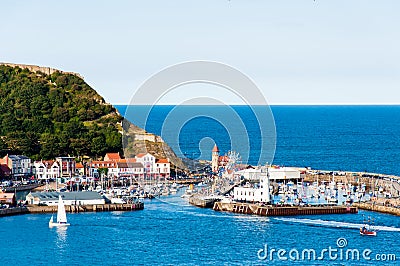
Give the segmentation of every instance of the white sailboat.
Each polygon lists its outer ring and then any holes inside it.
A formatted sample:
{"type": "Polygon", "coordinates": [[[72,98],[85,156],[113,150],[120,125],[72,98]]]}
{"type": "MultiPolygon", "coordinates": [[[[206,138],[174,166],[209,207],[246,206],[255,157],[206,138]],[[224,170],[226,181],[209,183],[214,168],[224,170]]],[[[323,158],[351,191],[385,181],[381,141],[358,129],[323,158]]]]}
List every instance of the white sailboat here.
{"type": "Polygon", "coordinates": [[[58,207],[57,214],[57,220],[55,223],[53,220],[53,214],[51,217],[49,223],[49,227],[70,226],[68,225],[70,225],[67,221],[66,213],[65,208],[61,195],[59,195],[58,207]]]}

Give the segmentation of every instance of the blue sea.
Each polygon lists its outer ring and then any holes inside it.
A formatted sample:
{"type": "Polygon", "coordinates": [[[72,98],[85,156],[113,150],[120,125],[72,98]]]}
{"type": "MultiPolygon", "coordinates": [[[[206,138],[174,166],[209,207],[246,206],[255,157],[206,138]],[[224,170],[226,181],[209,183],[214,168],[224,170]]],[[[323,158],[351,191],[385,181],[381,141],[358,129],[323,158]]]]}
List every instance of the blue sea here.
{"type": "MultiPolygon", "coordinates": [[[[64,230],[48,227],[49,214],[24,215],[0,218],[1,265],[213,265],[400,265],[400,217],[390,215],[361,211],[357,214],[285,217],[259,217],[220,212],[191,206],[178,195],[145,201],[145,209],[141,211],[68,214],[71,226],[64,230]],[[359,235],[358,230],[363,221],[363,215],[374,217],[379,231],[377,237],[364,237],[359,235]],[[316,259],[308,258],[310,250],[316,251],[316,259]],[[359,259],[349,256],[349,250],[360,255],[359,259]]],[[[222,154],[227,152],[233,147],[241,149],[233,140],[247,138],[243,143],[251,148],[246,160],[251,164],[259,164],[260,151],[262,147],[272,148],[271,143],[264,147],[262,141],[276,141],[272,163],[291,166],[308,166],[319,169],[366,171],[400,175],[399,159],[400,127],[400,106],[271,106],[275,129],[258,127],[257,111],[248,107],[234,106],[229,108],[239,114],[232,117],[219,116],[217,112],[225,112],[222,107],[188,106],[177,108],[170,106],[155,106],[146,120],[130,118],[134,123],[162,136],[164,140],[176,139],[177,143],[170,143],[183,157],[211,159],[210,149],[216,142],[222,154]],[[166,122],[166,117],[171,110],[175,110],[172,121],[166,122]],[[249,134],[234,131],[232,125],[246,130],[249,134]],[[180,118],[186,116],[184,123],[180,118]]],[[[122,115],[127,106],[118,106],[122,115]]],[[[133,109],[139,115],[141,110],[133,109]]],[[[241,154],[247,154],[244,148],[241,154]]]]}
{"type": "Polygon", "coordinates": [[[363,171],[388,174],[400,175],[400,106],[271,106],[270,111],[273,118],[273,125],[262,126],[261,119],[269,121],[270,117],[268,113],[269,107],[257,106],[154,106],[150,109],[143,106],[115,106],[123,116],[126,112],[128,120],[149,131],[162,136],[178,155],[194,159],[211,159],[211,150],[214,144],[218,145],[222,156],[230,150],[236,150],[243,158],[243,162],[255,165],[269,163],[286,166],[309,167],[316,169],[329,170],[363,171]],[[275,129],[275,148],[272,152],[271,143],[265,145],[268,150],[264,157],[260,160],[260,151],[263,142],[268,142],[275,129]],[[246,127],[244,133],[241,124],[246,127]],[[263,139],[262,134],[268,135],[263,139]],[[262,114],[257,117],[257,112],[262,114]]]}
{"type": "MultiPolygon", "coordinates": [[[[400,255],[400,218],[388,215],[374,214],[379,231],[377,237],[367,237],[359,235],[358,231],[363,221],[363,214],[372,215],[362,211],[358,214],[286,217],[260,217],[220,212],[190,206],[177,195],[145,202],[145,209],[141,211],[68,214],[70,225],[65,231],[56,228],[48,229],[49,214],[38,214],[4,217],[0,219],[0,236],[3,241],[0,248],[2,254],[1,265],[222,265],[399,265],[400,255]],[[272,249],[276,250],[281,249],[286,250],[287,261],[280,260],[275,252],[265,258],[265,250],[269,255],[272,249]],[[301,257],[302,252],[313,248],[316,253],[316,259],[308,259],[308,255],[301,257]],[[289,260],[289,252],[294,249],[301,254],[298,261],[289,260]],[[359,251],[360,258],[346,257],[346,252],[350,249],[359,251]],[[388,258],[392,254],[396,255],[396,261],[377,261],[376,256],[388,258]],[[333,250],[331,256],[327,253],[321,256],[323,249],[333,250]],[[371,251],[365,259],[362,254],[367,248],[371,251]]],[[[292,253],[293,259],[297,257],[292,253]]]]}

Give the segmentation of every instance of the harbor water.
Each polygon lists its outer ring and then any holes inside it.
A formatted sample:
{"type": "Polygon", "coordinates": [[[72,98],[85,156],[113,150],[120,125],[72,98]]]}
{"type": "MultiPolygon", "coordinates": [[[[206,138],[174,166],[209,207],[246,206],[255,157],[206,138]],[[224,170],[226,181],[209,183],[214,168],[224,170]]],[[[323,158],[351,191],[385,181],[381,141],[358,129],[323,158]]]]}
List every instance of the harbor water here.
{"type": "Polygon", "coordinates": [[[396,261],[356,260],[330,260],[327,254],[323,260],[280,261],[276,255],[263,261],[260,251],[267,245],[269,249],[299,249],[315,249],[318,254],[322,249],[331,247],[339,250],[354,249],[364,250],[369,248],[372,252],[371,258],[376,254],[396,254],[399,261],[400,251],[398,240],[400,233],[400,220],[394,216],[382,214],[373,214],[376,220],[376,226],[379,231],[377,237],[371,238],[359,235],[358,231],[363,222],[363,214],[372,214],[362,211],[357,214],[286,217],[264,217],[234,214],[193,207],[177,195],[145,201],[145,210],[129,212],[111,212],[67,214],[71,226],[65,229],[48,227],[49,214],[33,214],[0,218],[0,237],[5,240],[0,247],[2,254],[2,265],[9,265],[18,261],[18,265],[237,265],[287,265],[291,264],[304,265],[396,265],[396,261]],[[337,247],[338,238],[348,244],[342,248],[337,247]]]}
{"type": "MultiPolygon", "coordinates": [[[[305,167],[324,170],[337,170],[400,175],[400,153],[399,149],[400,137],[400,106],[271,106],[271,110],[274,117],[276,128],[276,150],[273,162],[267,162],[277,165],[305,167]]],[[[210,141],[203,141],[211,138],[218,146],[222,156],[235,146],[231,141],[236,132],[228,132],[224,127],[224,123],[230,125],[231,121],[239,118],[222,114],[237,114],[249,134],[250,150],[249,164],[257,165],[261,138],[257,119],[251,109],[264,109],[268,107],[256,106],[251,107],[245,106],[154,106],[147,118],[145,125],[138,117],[141,107],[136,105],[128,114],[128,119],[150,132],[160,135],[165,139],[170,139],[173,134],[179,133],[179,143],[169,143],[176,152],[180,150],[185,157],[211,160],[211,150],[214,144],[210,141]],[[172,116],[177,117],[185,117],[192,113],[192,117],[182,125],[176,125],[172,131],[164,130],[171,121],[165,118],[172,116]],[[197,116],[194,114],[207,114],[211,116],[197,116]],[[226,120],[222,122],[221,117],[226,120]]],[[[116,106],[121,114],[125,114],[128,107],[124,105],[116,106]]]]}
{"type": "MultiPolygon", "coordinates": [[[[51,214],[34,214],[4,217],[0,218],[0,237],[3,241],[0,247],[2,265],[16,264],[21,265],[308,265],[400,265],[400,220],[398,216],[362,211],[356,214],[284,217],[264,217],[221,212],[191,206],[179,194],[145,201],[145,209],[141,211],[66,214],[71,225],[67,229],[47,228],[51,214]],[[360,236],[359,230],[366,216],[372,216],[379,231],[376,237],[360,236]],[[301,259],[303,250],[316,250],[316,259],[301,259]],[[360,259],[347,260],[345,254],[350,249],[359,251],[360,259]],[[280,249],[285,250],[287,260],[279,259],[276,252],[280,249]],[[326,249],[336,250],[337,254],[326,254],[319,260],[321,252],[326,249]],[[294,261],[288,259],[288,254],[295,255],[297,250],[301,257],[294,261]],[[366,259],[361,256],[365,250],[370,251],[366,259]]],[[[274,114],[277,133],[275,164],[290,166],[309,166],[316,169],[362,171],[400,175],[400,153],[398,148],[400,141],[400,106],[309,106],[277,106],[271,108],[274,114]]],[[[199,147],[199,142],[205,137],[212,137],[223,154],[230,149],[229,136],[209,119],[206,126],[199,127],[200,119],[187,122],[180,132],[180,148],[188,157],[210,159],[210,147],[199,147]]],[[[160,134],[164,116],[172,106],[161,106],[156,108],[145,126],[148,131],[160,134]]],[[[252,119],[245,107],[235,107],[242,119],[250,128],[252,119]]],[[[257,131],[250,129],[254,134],[251,141],[257,141],[257,131]]],[[[119,110],[123,115],[125,106],[119,106],[119,110]]],[[[258,143],[252,143],[255,153],[258,143]]],[[[199,106],[186,108],[213,108],[199,106]]]]}

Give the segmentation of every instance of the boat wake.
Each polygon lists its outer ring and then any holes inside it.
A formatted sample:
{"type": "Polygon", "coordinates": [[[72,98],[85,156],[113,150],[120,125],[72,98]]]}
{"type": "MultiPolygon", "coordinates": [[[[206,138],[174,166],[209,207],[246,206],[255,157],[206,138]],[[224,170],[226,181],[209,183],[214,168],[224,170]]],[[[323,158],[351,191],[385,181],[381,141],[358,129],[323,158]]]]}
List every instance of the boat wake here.
{"type": "MultiPolygon", "coordinates": [[[[364,226],[364,224],[354,223],[341,222],[325,220],[317,219],[316,220],[310,219],[285,218],[275,218],[275,220],[283,221],[284,222],[299,223],[317,226],[325,227],[346,228],[357,228],[357,229],[364,226]]],[[[395,227],[383,226],[374,226],[374,230],[375,229],[379,231],[383,231],[400,232],[400,228],[395,227]]]]}

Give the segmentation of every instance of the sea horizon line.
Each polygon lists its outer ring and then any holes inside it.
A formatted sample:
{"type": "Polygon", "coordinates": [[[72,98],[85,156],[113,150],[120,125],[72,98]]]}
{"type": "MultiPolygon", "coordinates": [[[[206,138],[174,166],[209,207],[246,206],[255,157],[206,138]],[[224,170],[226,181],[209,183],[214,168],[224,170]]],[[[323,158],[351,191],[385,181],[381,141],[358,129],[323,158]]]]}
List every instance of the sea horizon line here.
{"type": "MultiPolygon", "coordinates": [[[[251,106],[400,106],[400,103],[276,103],[272,104],[267,104],[269,105],[261,104],[251,104],[251,106]]],[[[162,103],[160,104],[141,104],[138,106],[147,106],[151,105],[158,106],[175,106],[179,105],[190,106],[249,106],[246,104],[235,103],[221,104],[189,104],[183,103],[179,104],[173,103],[162,103]]],[[[127,103],[111,103],[112,105],[117,106],[128,106],[131,104],[127,103]]]]}

